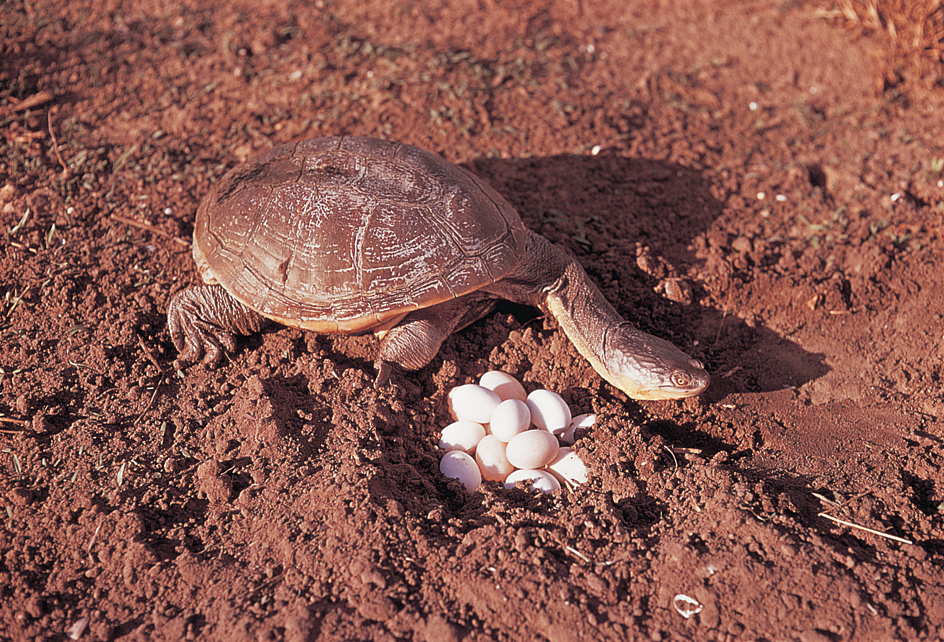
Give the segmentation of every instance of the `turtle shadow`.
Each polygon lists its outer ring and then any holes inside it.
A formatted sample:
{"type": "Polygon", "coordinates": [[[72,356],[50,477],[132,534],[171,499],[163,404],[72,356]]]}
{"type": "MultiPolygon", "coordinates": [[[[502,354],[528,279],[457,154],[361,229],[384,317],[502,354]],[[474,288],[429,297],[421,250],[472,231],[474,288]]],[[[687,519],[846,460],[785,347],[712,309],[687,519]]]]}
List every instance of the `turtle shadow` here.
{"type": "Polygon", "coordinates": [[[562,154],[553,156],[516,159],[479,159],[469,164],[472,170],[486,179],[514,206],[527,226],[580,257],[602,258],[615,254],[623,259],[633,259],[637,242],[650,247],[670,262],[696,262],[696,257],[688,245],[693,238],[705,232],[722,211],[722,204],[712,196],[709,183],[697,171],[675,164],[640,158],[627,158],[611,155],[588,156],[562,154]],[[631,256],[625,254],[626,249],[634,250],[631,256]]]}
{"type": "Polygon", "coordinates": [[[703,395],[706,402],[719,402],[731,394],[744,393],[765,393],[796,389],[827,374],[832,369],[824,363],[825,354],[805,350],[796,343],[768,329],[761,327],[753,327],[741,321],[732,322],[716,310],[703,310],[701,316],[701,334],[714,329],[716,334],[705,347],[706,363],[712,376],[712,383],[703,395]]]}
{"type": "MultiPolygon", "coordinates": [[[[745,321],[716,308],[698,304],[699,298],[708,298],[697,282],[707,263],[694,248],[707,245],[714,221],[724,211],[724,204],[712,195],[710,183],[696,170],[664,161],[608,155],[588,156],[565,154],[521,159],[477,159],[468,165],[514,205],[526,225],[570,252],[624,317],[642,330],[665,339],[705,363],[713,382],[704,395],[708,401],[717,401],[734,392],[769,392],[803,385],[830,372],[822,354],[810,352],[775,331],[745,321]],[[659,293],[667,280],[684,277],[690,272],[696,275],[692,284],[693,304],[676,302],[659,293]]],[[[724,238],[721,251],[733,277],[742,258],[724,238]]],[[[747,261],[764,265],[776,256],[751,256],[747,261]]],[[[525,323],[531,317],[517,310],[514,315],[525,323]]]]}

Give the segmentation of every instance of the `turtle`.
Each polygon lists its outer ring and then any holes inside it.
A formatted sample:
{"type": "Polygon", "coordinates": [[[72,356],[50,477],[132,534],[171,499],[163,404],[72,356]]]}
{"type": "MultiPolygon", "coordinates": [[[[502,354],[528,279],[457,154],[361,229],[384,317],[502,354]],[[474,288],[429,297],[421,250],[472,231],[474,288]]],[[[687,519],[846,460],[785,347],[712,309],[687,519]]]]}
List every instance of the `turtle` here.
{"type": "Polygon", "coordinates": [[[219,366],[223,353],[235,351],[234,335],[256,334],[271,322],[322,333],[375,333],[380,337],[375,386],[386,386],[394,373],[423,369],[435,356],[445,338],[488,314],[500,299],[536,307],[555,318],[573,344],[603,378],[631,398],[652,400],[691,397],[704,391],[710,380],[702,364],[665,340],[642,332],[621,316],[570,254],[526,227],[510,203],[477,175],[432,153],[407,144],[372,138],[345,135],[296,141],[274,147],[234,167],[207,193],[196,213],[192,253],[204,284],[179,291],[168,307],[168,332],[179,354],[174,366],[181,370],[202,360],[209,367],[219,366]]]}

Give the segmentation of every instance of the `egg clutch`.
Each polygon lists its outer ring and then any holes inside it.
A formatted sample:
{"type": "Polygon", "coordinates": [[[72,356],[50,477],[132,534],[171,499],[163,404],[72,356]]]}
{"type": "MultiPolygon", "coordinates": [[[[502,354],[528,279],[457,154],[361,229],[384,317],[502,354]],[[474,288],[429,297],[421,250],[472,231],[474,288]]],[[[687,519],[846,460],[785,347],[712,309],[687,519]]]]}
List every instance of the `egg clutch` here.
{"type": "Polygon", "coordinates": [[[520,481],[529,481],[533,487],[547,493],[560,489],[562,484],[577,485],[587,482],[587,469],[572,448],[577,428],[592,426],[595,420],[594,414],[572,417],[570,409],[560,394],[539,388],[528,395],[519,381],[509,374],[498,371],[490,371],[481,376],[479,384],[467,384],[452,389],[448,395],[449,410],[455,421],[443,429],[439,446],[445,453],[440,463],[440,469],[445,476],[460,480],[470,492],[478,488],[483,479],[502,482],[506,488],[512,488],[520,481]]]}

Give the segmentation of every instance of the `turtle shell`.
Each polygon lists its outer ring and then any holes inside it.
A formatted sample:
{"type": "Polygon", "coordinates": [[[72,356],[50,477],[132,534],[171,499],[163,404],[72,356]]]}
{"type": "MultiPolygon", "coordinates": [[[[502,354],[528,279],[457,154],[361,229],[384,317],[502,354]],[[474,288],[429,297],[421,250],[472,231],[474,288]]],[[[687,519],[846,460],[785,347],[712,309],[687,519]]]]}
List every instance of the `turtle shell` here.
{"type": "Polygon", "coordinates": [[[282,145],[249,160],[230,171],[203,200],[196,215],[193,253],[205,283],[219,283],[237,300],[265,316],[286,325],[324,332],[356,332],[393,325],[409,311],[437,304],[482,288],[504,277],[514,267],[524,248],[526,230],[511,205],[478,177],[436,155],[408,145],[368,138],[343,136],[308,140],[282,145]]]}

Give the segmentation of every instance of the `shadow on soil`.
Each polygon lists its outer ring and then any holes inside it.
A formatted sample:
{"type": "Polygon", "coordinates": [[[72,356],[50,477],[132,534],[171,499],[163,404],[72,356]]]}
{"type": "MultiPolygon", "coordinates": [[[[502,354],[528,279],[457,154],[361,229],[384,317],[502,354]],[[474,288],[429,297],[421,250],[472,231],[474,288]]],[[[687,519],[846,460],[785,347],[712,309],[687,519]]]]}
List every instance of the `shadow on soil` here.
{"type": "Polygon", "coordinates": [[[571,251],[620,312],[641,329],[666,339],[705,363],[713,380],[706,397],[715,402],[732,392],[765,392],[798,387],[829,372],[821,354],[807,352],[793,342],[765,328],[751,326],[724,312],[698,305],[696,283],[694,304],[675,303],[656,292],[662,278],[684,276],[688,268],[701,263],[692,250],[692,240],[709,231],[724,205],[712,196],[709,184],[695,171],[680,165],[652,160],[605,155],[593,156],[559,155],[541,158],[505,160],[483,159],[472,162],[472,169],[489,180],[517,208],[526,225],[571,251]],[[642,248],[653,258],[644,272],[637,257],[642,248]]]}

